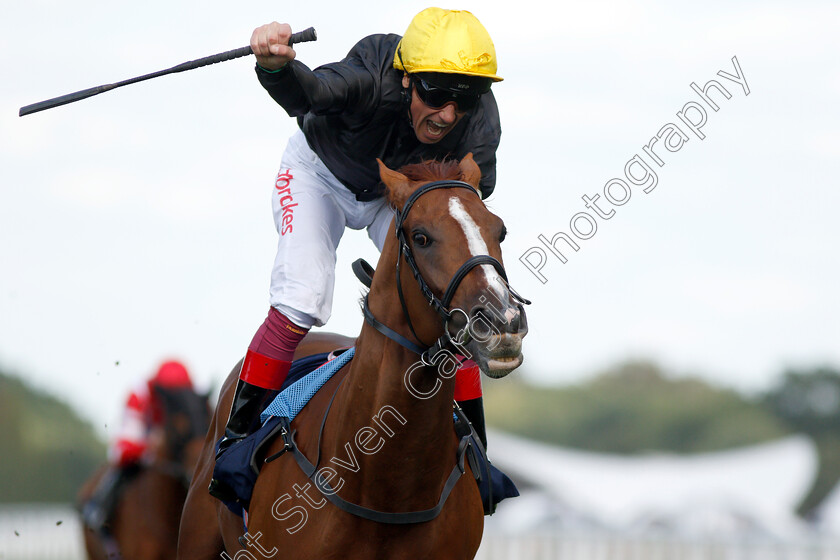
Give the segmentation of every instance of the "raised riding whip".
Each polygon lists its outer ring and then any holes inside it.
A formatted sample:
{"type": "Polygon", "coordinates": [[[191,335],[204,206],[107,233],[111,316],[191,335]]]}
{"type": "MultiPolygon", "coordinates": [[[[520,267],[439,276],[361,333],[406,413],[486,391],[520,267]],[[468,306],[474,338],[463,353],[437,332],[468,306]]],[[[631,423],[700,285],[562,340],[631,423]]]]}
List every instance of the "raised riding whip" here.
{"type": "MultiPolygon", "coordinates": [[[[64,95],[22,107],[19,111],[19,116],[23,116],[84,99],[123,86],[147,80],[169,74],[187,71],[205,66],[238,58],[253,54],[251,47],[247,46],[183,63],[170,68],[118,82],[99,86],[64,95]]],[[[313,26],[302,31],[292,34],[288,43],[290,47],[296,43],[313,41],[317,40],[317,35],[313,26]]]]}

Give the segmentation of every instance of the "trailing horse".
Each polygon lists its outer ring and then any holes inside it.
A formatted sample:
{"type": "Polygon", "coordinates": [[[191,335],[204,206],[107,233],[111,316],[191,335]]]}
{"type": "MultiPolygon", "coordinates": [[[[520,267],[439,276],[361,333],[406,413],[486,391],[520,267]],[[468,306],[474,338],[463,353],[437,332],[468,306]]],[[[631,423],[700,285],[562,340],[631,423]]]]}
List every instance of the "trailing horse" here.
{"type": "MultiPolygon", "coordinates": [[[[178,551],[179,560],[212,560],[221,555],[239,560],[287,559],[330,558],[355,559],[473,559],[480,543],[483,527],[483,507],[470,462],[464,459],[465,439],[456,434],[453,424],[454,372],[462,355],[472,358],[491,379],[505,376],[522,363],[521,344],[527,328],[522,299],[507,284],[499,246],[506,232],[502,220],[488,210],[478,195],[480,172],[470,154],[460,162],[429,162],[392,171],[379,162],[388,200],[396,211],[394,235],[385,244],[364,305],[365,323],[355,343],[355,357],[339,370],[297,415],[286,431],[268,445],[249,505],[246,533],[241,519],[206,493],[213,472],[215,444],[224,432],[224,411],[228,410],[238,372],[236,367],[228,377],[185,505],[178,551]]],[[[348,345],[348,341],[306,336],[295,357],[348,345]]]]}
{"type": "MultiPolygon", "coordinates": [[[[190,389],[170,389],[155,386],[155,392],[162,405],[163,419],[162,428],[153,438],[151,460],[135,467],[122,483],[113,512],[106,524],[104,533],[83,526],[85,547],[90,560],[113,560],[120,557],[124,560],[170,560],[176,552],[180,519],[188,487],[200,454],[210,418],[210,411],[207,395],[197,393],[190,389]]],[[[83,502],[90,498],[103,476],[115,476],[114,468],[106,465],[101,468],[85,484],[79,494],[79,501],[83,502]]]]}

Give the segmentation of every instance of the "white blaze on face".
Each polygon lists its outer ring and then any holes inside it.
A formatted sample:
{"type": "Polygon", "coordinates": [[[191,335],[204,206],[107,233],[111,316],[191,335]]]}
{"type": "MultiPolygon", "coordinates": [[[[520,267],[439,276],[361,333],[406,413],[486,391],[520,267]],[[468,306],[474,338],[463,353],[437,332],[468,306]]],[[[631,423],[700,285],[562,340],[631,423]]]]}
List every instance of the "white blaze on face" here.
{"type": "MultiPolygon", "coordinates": [[[[488,249],[480,233],[480,229],[466,210],[459,199],[453,195],[449,202],[449,211],[451,215],[459,224],[463,229],[471,256],[485,255],[489,254],[488,249]]],[[[492,265],[481,265],[480,268],[485,274],[488,285],[495,295],[499,302],[507,302],[507,294],[500,288],[505,285],[504,281],[492,265]]]]}

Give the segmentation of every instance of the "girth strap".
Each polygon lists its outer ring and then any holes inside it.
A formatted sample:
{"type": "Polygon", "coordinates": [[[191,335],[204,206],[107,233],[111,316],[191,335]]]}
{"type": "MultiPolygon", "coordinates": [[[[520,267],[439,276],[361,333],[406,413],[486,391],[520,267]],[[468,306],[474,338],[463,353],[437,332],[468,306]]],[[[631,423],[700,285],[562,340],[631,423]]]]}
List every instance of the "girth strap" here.
{"type": "Polygon", "coordinates": [[[452,490],[465,471],[464,462],[467,450],[471,445],[468,435],[461,438],[456,456],[456,463],[447,479],[438,502],[434,507],[428,509],[409,512],[384,512],[361,506],[345,500],[336,494],[335,490],[330,486],[323,476],[298,448],[294,439],[296,431],[290,433],[287,419],[283,419],[286,424],[285,429],[286,446],[292,453],[298,465],[304,473],[327,500],[340,509],[355,516],[385,524],[409,524],[429,521],[437,517],[441,512],[452,490]]]}

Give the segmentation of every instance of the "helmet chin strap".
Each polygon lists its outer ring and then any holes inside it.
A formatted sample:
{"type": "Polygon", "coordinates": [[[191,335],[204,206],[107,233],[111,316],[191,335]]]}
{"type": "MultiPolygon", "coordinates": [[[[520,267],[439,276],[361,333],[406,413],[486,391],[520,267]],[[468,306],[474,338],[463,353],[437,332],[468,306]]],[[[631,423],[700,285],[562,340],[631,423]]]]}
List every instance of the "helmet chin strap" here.
{"type": "Polygon", "coordinates": [[[408,87],[403,89],[402,96],[403,94],[403,102],[406,108],[406,112],[409,124],[411,128],[414,128],[413,117],[411,111],[412,92],[411,90],[412,86],[411,81],[408,87]]]}
{"type": "MultiPolygon", "coordinates": [[[[413,118],[411,112],[412,91],[411,93],[412,84],[410,77],[409,78],[409,83],[408,87],[403,88],[402,95],[408,118],[409,125],[413,128],[413,118]]],[[[409,75],[407,71],[401,55],[401,46],[398,46],[397,51],[397,55],[403,68],[404,77],[408,77],[409,75]]]]}

